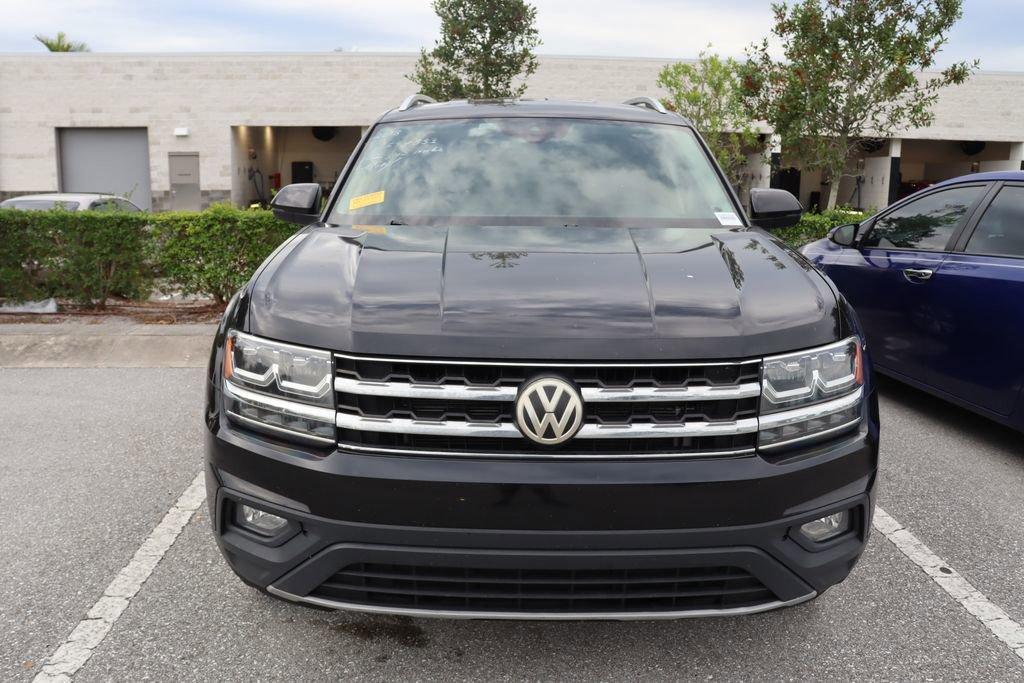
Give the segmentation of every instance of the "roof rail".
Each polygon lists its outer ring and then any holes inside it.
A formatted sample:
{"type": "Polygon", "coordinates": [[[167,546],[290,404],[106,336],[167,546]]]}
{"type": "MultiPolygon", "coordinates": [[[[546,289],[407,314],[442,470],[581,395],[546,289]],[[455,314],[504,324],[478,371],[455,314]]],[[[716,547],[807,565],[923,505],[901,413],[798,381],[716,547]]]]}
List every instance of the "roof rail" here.
{"type": "Polygon", "coordinates": [[[422,94],[413,94],[404,99],[398,108],[398,111],[405,111],[422,104],[427,104],[436,103],[436,100],[422,94]]]}
{"type": "Polygon", "coordinates": [[[644,107],[651,109],[661,114],[665,114],[669,113],[659,100],[648,96],[640,96],[626,100],[623,104],[628,105],[644,107]]]}

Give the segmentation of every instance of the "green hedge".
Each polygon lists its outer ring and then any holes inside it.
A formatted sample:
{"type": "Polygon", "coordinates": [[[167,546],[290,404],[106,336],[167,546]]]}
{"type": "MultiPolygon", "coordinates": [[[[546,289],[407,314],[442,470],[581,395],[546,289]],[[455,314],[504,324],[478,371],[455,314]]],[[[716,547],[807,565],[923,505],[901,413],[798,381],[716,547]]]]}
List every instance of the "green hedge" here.
{"type": "Polygon", "coordinates": [[[152,215],[151,259],[160,275],[171,288],[186,294],[208,294],[223,303],[246,282],[267,256],[297,229],[294,225],[276,219],[270,211],[250,209],[242,210],[225,205],[218,205],[202,212],[178,212],[152,215]]]}
{"type": "Polygon", "coordinates": [[[41,291],[38,273],[40,260],[49,259],[51,242],[40,237],[40,222],[32,212],[0,209],[0,298],[19,300],[39,298],[41,291]]]}
{"type": "Polygon", "coordinates": [[[179,212],[159,214],[0,210],[0,299],[23,300],[54,296],[103,307],[110,295],[144,299],[157,281],[163,290],[210,295],[222,303],[250,277],[255,268],[296,229],[293,225],[275,219],[270,211],[238,209],[220,204],[202,212],[179,212]]]}
{"type": "Polygon", "coordinates": [[[808,213],[804,215],[796,226],[774,231],[773,234],[781,239],[791,246],[798,249],[807,243],[821,239],[835,226],[863,221],[869,214],[853,210],[837,208],[819,213],[808,213]]]}
{"type": "Polygon", "coordinates": [[[147,237],[145,216],[139,214],[54,211],[39,212],[33,211],[1,210],[0,215],[0,253],[0,297],[17,300],[54,296],[102,306],[111,294],[134,298],[148,294],[152,271],[146,262],[145,249],[147,237]]]}
{"type": "MultiPolygon", "coordinates": [[[[38,299],[53,296],[103,307],[111,295],[133,298],[145,297],[157,282],[161,290],[210,295],[222,303],[241,287],[265,258],[296,230],[294,226],[276,219],[269,210],[239,209],[224,204],[199,212],[175,212],[159,214],[0,210],[0,299],[15,300],[38,299]]],[[[822,237],[834,226],[862,220],[866,214],[841,209],[805,215],[798,225],[773,233],[795,248],[822,237]]]]}

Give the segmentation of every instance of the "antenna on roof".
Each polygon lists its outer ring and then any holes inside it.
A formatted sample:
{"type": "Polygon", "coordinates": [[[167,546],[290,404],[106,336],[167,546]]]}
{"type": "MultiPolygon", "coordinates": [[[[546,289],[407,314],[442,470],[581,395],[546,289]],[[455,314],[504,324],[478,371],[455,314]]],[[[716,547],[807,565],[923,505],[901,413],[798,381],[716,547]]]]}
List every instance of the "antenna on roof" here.
{"type": "Polygon", "coordinates": [[[669,113],[659,100],[648,96],[639,96],[627,100],[622,104],[648,108],[662,114],[666,114],[669,113]]]}
{"type": "Polygon", "coordinates": [[[405,111],[420,105],[436,103],[436,100],[422,94],[413,94],[404,99],[399,106],[397,111],[405,111]]]}

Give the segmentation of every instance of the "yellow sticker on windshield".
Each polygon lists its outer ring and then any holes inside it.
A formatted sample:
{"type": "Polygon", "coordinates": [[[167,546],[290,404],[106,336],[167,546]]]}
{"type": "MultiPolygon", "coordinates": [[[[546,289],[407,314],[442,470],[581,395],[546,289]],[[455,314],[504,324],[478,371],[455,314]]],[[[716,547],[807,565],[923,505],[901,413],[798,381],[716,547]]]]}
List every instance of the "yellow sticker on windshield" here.
{"type": "Polygon", "coordinates": [[[383,203],[385,199],[385,190],[375,192],[354,197],[349,201],[349,211],[356,210],[368,206],[383,203]]]}

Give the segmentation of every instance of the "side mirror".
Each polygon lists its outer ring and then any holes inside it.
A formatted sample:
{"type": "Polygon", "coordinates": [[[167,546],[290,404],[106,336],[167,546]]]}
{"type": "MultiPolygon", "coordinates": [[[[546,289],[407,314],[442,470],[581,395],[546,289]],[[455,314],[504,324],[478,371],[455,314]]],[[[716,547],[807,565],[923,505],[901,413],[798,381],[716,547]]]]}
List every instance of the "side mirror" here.
{"type": "Polygon", "coordinates": [[[773,230],[792,226],[798,224],[804,209],[797,199],[790,192],[778,189],[754,188],[750,190],[751,220],[753,224],[766,230],[773,230]]]}
{"type": "Polygon", "coordinates": [[[841,225],[834,228],[827,233],[827,238],[834,243],[843,247],[852,247],[855,243],[860,226],[860,224],[855,223],[841,225]]]}
{"type": "Polygon", "coordinates": [[[319,218],[322,198],[322,189],[318,183],[299,183],[288,185],[279,190],[270,204],[274,214],[279,219],[301,225],[306,225],[315,221],[319,218]]]}

